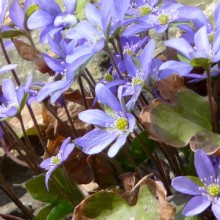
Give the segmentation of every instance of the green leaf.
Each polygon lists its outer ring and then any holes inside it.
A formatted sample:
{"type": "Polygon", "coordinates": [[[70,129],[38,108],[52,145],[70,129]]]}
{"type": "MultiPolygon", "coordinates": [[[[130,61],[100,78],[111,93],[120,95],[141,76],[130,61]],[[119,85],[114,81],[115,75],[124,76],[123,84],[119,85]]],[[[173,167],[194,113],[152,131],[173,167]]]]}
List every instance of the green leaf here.
{"type": "Polygon", "coordinates": [[[61,192],[60,191],[54,184],[50,179],[49,182],[49,191],[47,191],[45,183],[45,175],[39,175],[27,181],[25,185],[28,191],[34,199],[44,202],[53,203],[51,204],[64,200],[64,198],[61,192]]]}
{"type": "Polygon", "coordinates": [[[24,107],[28,99],[29,95],[28,91],[26,94],[25,92],[24,98],[23,98],[19,107],[19,112],[21,112],[21,111],[24,107]]]}
{"type": "MultiPolygon", "coordinates": [[[[146,185],[141,185],[138,192],[136,191],[137,187],[133,192],[138,196],[136,204],[131,205],[119,194],[115,192],[111,191],[100,191],[93,195],[86,198],[75,210],[73,218],[81,217],[81,219],[87,218],[91,219],[100,220],[111,220],[120,219],[122,220],[126,219],[145,220],[147,215],[147,219],[156,220],[160,219],[160,214],[161,208],[159,204],[157,198],[156,200],[155,195],[152,191],[152,187],[151,189],[146,185]]],[[[130,202],[132,199],[132,194],[129,198],[130,202]]],[[[165,198],[165,193],[163,198],[165,198]]]]}
{"type": "Polygon", "coordinates": [[[83,20],[85,17],[85,8],[88,2],[89,4],[90,0],[77,0],[75,14],[78,20],[83,20]]]}
{"type": "Polygon", "coordinates": [[[67,201],[63,201],[59,203],[55,206],[54,206],[48,215],[46,219],[47,220],[57,220],[61,219],[70,213],[73,212],[74,207],[67,201]]]}
{"type": "Polygon", "coordinates": [[[63,201],[57,204],[54,204],[48,205],[42,208],[34,218],[34,220],[57,220],[61,219],[72,212],[73,212],[74,207],[67,201],[63,201]]]}
{"type": "Polygon", "coordinates": [[[34,220],[44,220],[45,219],[46,220],[48,215],[54,207],[55,206],[53,203],[52,205],[48,205],[42,208],[34,218],[34,220]]]}
{"type": "Polygon", "coordinates": [[[220,144],[220,135],[216,134],[212,132],[211,118],[208,100],[201,96],[188,89],[184,89],[175,94],[173,103],[168,103],[158,99],[153,102],[146,108],[142,112],[140,117],[142,122],[148,131],[153,137],[159,141],[163,142],[175,147],[183,147],[190,143],[190,147],[194,150],[198,148],[203,149],[206,153],[211,154],[215,152],[219,148],[220,144]],[[147,117],[150,121],[146,121],[147,117]]]}
{"type": "Polygon", "coordinates": [[[39,7],[37,4],[35,4],[31,5],[26,11],[26,15],[25,13],[26,19],[27,20],[37,9],[38,11],[39,7]]]}
{"type": "Polygon", "coordinates": [[[210,68],[211,60],[207,58],[195,58],[191,60],[190,63],[192,66],[197,67],[201,67],[201,66],[205,68],[205,69],[209,69],[210,68]]]}
{"type": "Polygon", "coordinates": [[[177,56],[180,61],[190,63],[190,60],[184,56],[182,54],[178,53],[177,56]]]}
{"type": "Polygon", "coordinates": [[[18,37],[24,35],[24,32],[20,30],[16,29],[12,30],[5,31],[1,33],[3,38],[11,38],[18,37]]]}

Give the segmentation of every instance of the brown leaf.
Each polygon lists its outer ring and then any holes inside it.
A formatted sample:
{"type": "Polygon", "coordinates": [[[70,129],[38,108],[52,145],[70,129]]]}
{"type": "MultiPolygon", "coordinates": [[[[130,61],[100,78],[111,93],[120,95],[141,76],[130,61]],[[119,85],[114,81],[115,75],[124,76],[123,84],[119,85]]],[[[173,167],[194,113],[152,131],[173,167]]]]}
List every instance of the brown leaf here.
{"type": "Polygon", "coordinates": [[[156,140],[160,140],[161,138],[161,134],[155,128],[156,125],[152,122],[151,117],[151,111],[154,109],[159,107],[159,105],[164,103],[165,102],[161,99],[154,99],[151,103],[143,108],[140,114],[140,121],[141,123],[144,127],[148,133],[148,134],[152,136],[150,137],[156,140]]]}
{"type": "Polygon", "coordinates": [[[119,176],[120,179],[123,184],[125,191],[130,191],[134,188],[136,180],[135,176],[133,172],[126,172],[128,173],[124,173],[119,176]]]}
{"type": "Polygon", "coordinates": [[[87,159],[88,155],[84,154],[81,150],[75,148],[73,152],[70,155],[67,160],[64,164],[67,171],[70,176],[75,180],[77,184],[87,184],[93,181],[93,174],[91,169],[87,161],[87,159]]]}
{"type": "Polygon", "coordinates": [[[41,54],[39,50],[38,50],[32,46],[26,43],[15,38],[13,38],[13,42],[20,56],[24,59],[29,61],[33,61],[37,59],[41,58],[41,54]]]}
{"type": "Polygon", "coordinates": [[[214,155],[212,154],[218,155],[220,152],[219,148],[218,141],[214,142],[213,140],[217,140],[216,139],[217,134],[216,133],[208,132],[210,133],[204,132],[206,133],[200,132],[195,135],[194,135],[190,141],[190,147],[194,152],[198,149],[202,149],[209,155],[214,155]]]}
{"type": "Polygon", "coordinates": [[[49,73],[50,76],[54,75],[54,71],[50,69],[50,68],[46,63],[43,58],[40,51],[35,48],[32,46],[26,43],[15,38],[13,38],[13,42],[20,56],[24,59],[28,61],[32,61],[38,71],[39,70],[41,73],[46,74],[44,73],[49,73]]]}
{"type": "Polygon", "coordinates": [[[159,181],[155,181],[151,179],[146,176],[141,179],[129,193],[127,196],[127,200],[130,205],[135,205],[137,202],[140,189],[144,186],[147,185],[147,186],[151,191],[151,192],[158,201],[160,208],[160,220],[170,220],[174,219],[176,211],[175,207],[166,201],[166,191],[164,187],[159,181]]]}
{"type": "Polygon", "coordinates": [[[94,178],[94,182],[95,182],[103,189],[105,189],[113,185],[118,185],[120,182],[118,177],[119,175],[119,173],[116,167],[112,164],[110,160],[105,154],[101,153],[101,154],[94,155],[90,155],[87,160],[93,172],[94,178]]]}
{"type": "Polygon", "coordinates": [[[177,92],[187,88],[184,86],[184,78],[177,74],[173,74],[169,76],[166,79],[158,81],[155,84],[155,88],[159,90],[162,97],[166,99],[173,100],[173,98],[177,92]]]}

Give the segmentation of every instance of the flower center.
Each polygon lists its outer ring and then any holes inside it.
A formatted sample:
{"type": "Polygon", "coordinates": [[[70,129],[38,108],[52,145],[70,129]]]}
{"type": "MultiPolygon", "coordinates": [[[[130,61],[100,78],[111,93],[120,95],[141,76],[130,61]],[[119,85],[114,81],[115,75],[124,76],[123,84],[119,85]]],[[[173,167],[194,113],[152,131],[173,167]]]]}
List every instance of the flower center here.
{"type": "Polygon", "coordinates": [[[168,15],[166,14],[161,14],[158,19],[159,19],[159,22],[163,25],[164,25],[168,24],[170,20],[168,15]]]}
{"type": "Polygon", "coordinates": [[[71,27],[73,25],[77,23],[77,21],[76,17],[72,14],[63,12],[64,13],[61,13],[57,16],[56,17],[54,21],[54,26],[59,27],[61,26],[62,27],[67,29],[71,27]]]}
{"type": "Polygon", "coordinates": [[[58,155],[56,156],[52,156],[51,161],[51,165],[55,165],[61,163],[61,160],[59,156],[58,155]]]}
{"type": "Polygon", "coordinates": [[[212,184],[213,185],[208,186],[207,191],[210,196],[215,197],[219,196],[220,192],[220,186],[212,184]]]}
{"type": "Polygon", "coordinates": [[[143,5],[145,6],[141,6],[139,9],[139,13],[142,15],[140,16],[144,16],[150,13],[151,11],[150,7],[146,5],[143,5]]]}
{"type": "Polygon", "coordinates": [[[116,120],[115,125],[118,130],[122,131],[126,130],[128,126],[128,122],[127,119],[123,118],[120,118],[116,120]]]}
{"type": "Polygon", "coordinates": [[[113,76],[109,73],[107,73],[104,75],[104,79],[108,82],[112,81],[113,80],[113,76]]]}
{"type": "Polygon", "coordinates": [[[209,36],[209,40],[210,44],[212,44],[214,40],[214,34],[210,34],[209,36]]]}
{"type": "Polygon", "coordinates": [[[123,53],[126,54],[130,55],[131,57],[133,55],[133,51],[129,48],[130,49],[124,49],[123,53]]]}
{"type": "Polygon", "coordinates": [[[136,77],[132,79],[132,82],[133,86],[138,85],[136,84],[141,84],[143,81],[138,77],[136,77]]]}

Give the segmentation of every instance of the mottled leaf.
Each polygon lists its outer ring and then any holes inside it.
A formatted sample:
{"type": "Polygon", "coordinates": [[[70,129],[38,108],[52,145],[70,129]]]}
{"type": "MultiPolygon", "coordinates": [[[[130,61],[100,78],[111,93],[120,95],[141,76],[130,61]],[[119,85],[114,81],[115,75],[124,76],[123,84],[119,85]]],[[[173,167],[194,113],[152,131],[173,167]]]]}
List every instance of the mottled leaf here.
{"type": "Polygon", "coordinates": [[[162,219],[164,220],[173,219],[175,214],[175,209],[173,206],[166,202],[166,193],[163,187],[160,183],[144,177],[130,192],[126,192],[126,197],[125,192],[115,191],[101,191],[94,194],[88,197],[77,206],[74,212],[72,220],[91,219],[101,220],[122,219],[130,219],[143,220],[148,219],[155,220],[162,219]]]}

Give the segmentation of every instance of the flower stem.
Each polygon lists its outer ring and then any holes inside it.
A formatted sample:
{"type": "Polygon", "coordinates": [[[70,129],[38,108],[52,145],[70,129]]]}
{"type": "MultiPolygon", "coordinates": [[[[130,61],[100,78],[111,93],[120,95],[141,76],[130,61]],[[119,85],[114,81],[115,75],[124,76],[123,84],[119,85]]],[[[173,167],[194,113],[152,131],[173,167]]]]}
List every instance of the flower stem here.
{"type": "Polygon", "coordinates": [[[120,71],[114,57],[108,45],[106,47],[107,54],[108,53],[115,68],[120,78],[123,79],[122,73],[120,71]]]}
{"type": "Polygon", "coordinates": [[[80,76],[78,77],[78,81],[81,93],[83,100],[84,105],[86,109],[88,109],[88,105],[86,99],[86,97],[84,89],[82,82],[82,80],[80,76]]]}
{"type": "Polygon", "coordinates": [[[142,147],[142,148],[146,153],[155,165],[156,166],[158,171],[160,175],[161,180],[162,180],[166,189],[169,194],[171,194],[169,186],[170,186],[169,181],[168,181],[164,171],[163,167],[160,162],[156,153],[151,153],[145,145],[145,144],[142,139],[136,131],[134,129],[135,138],[136,136],[138,140],[142,147]]]}
{"type": "Polygon", "coordinates": [[[35,174],[37,174],[41,173],[38,166],[35,164],[33,160],[31,155],[26,146],[20,139],[15,132],[7,122],[1,123],[4,130],[8,140],[13,144],[13,146],[19,154],[24,161],[28,164],[35,174]],[[24,153],[19,149],[19,147],[24,150],[24,151],[26,154],[26,156],[22,154],[24,153]]]}
{"type": "Polygon", "coordinates": [[[43,101],[43,103],[46,109],[56,118],[59,123],[59,124],[62,128],[63,130],[67,132],[69,136],[73,139],[75,139],[75,137],[72,133],[64,123],[58,116],[54,111],[49,105],[46,101],[43,101]]]}
{"type": "Polygon", "coordinates": [[[51,179],[55,185],[62,194],[66,200],[70,202],[73,206],[74,207],[78,204],[76,200],[75,202],[67,193],[62,187],[61,185],[60,187],[60,183],[53,177],[51,177],[51,179]]]}
{"type": "Polygon", "coordinates": [[[133,169],[136,173],[139,179],[140,177],[141,179],[141,176],[136,164],[131,154],[127,145],[124,145],[123,150],[123,152],[127,158],[131,165],[133,169]]]}
{"type": "MultiPolygon", "coordinates": [[[[0,32],[0,43],[2,50],[3,53],[8,64],[11,64],[11,62],[8,55],[4,45],[4,43],[0,32]]],[[[19,79],[15,71],[15,70],[12,69],[11,71],[14,78],[18,86],[19,85],[21,84],[19,79]]]]}
{"type": "Polygon", "coordinates": [[[25,140],[27,147],[28,145],[27,151],[31,153],[30,154],[33,158],[36,163],[38,164],[39,160],[39,158],[35,151],[34,150],[28,136],[27,135],[24,125],[23,119],[21,115],[22,114],[18,114],[17,118],[19,119],[21,126],[22,130],[25,140]]]}
{"type": "Polygon", "coordinates": [[[0,173],[0,188],[2,188],[2,189],[5,193],[16,205],[28,218],[29,219],[33,219],[34,217],[32,213],[28,208],[23,205],[23,204],[16,195],[5,180],[4,179],[2,175],[0,173]]]}
{"type": "Polygon", "coordinates": [[[212,84],[211,80],[210,65],[207,69],[206,67],[207,77],[207,88],[209,103],[211,115],[211,119],[213,128],[214,133],[215,132],[217,131],[217,127],[216,112],[214,108],[214,103],[213,103],[214,101],[212,97],[212,84]]]}
{"type": "Polygon", "coordinates": [[[67,107],[66,102],[64,98],[63,93],[62,95],[63,103],[66,114],[70,123],[72,129],[75,137],[78,137],[78,133],[75,127],[70,114],[67,107]]]}
{"type": "Polygon", "coordinates": [[[46,143],[44,137],[43,139],[43,135],[39,126],[37,122],[36,118],[32,109],[31,106],[30,107],[27,103],[27,107],[28,109],[34,124],[34,126],[36,129],[39,139],[44,150],[49,156],[50,154],[46,146],[46,143]]]}

